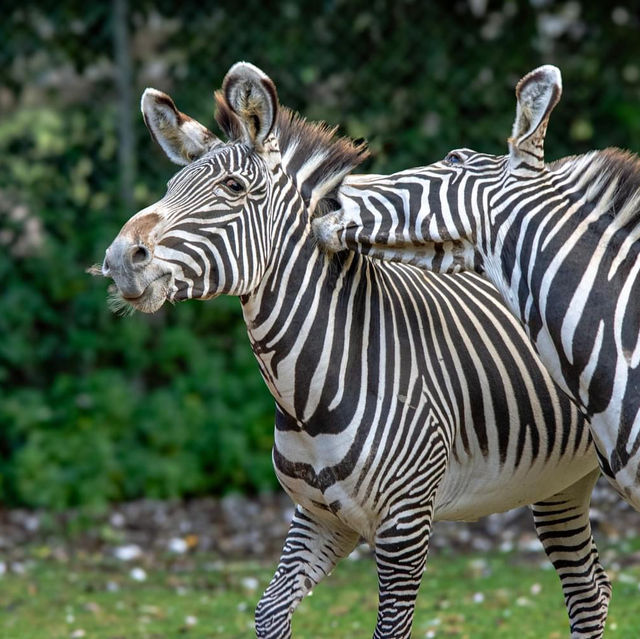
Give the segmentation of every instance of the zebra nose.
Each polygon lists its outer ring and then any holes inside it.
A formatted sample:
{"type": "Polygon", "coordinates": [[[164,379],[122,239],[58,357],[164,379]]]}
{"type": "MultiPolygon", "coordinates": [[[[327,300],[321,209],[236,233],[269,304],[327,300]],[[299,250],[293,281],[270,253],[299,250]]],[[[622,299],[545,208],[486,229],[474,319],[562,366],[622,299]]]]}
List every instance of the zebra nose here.
{"type": "Polygon", "coordinates": [[[106,251],[105,257],[102,267],[102,272],[104,276],[109,276],[115,273],[129,272],[139,270],[151,262],[153,257],[151,250],[142,243],[132,243],[125,239],[119,238],[114,241],[106,251]]]}

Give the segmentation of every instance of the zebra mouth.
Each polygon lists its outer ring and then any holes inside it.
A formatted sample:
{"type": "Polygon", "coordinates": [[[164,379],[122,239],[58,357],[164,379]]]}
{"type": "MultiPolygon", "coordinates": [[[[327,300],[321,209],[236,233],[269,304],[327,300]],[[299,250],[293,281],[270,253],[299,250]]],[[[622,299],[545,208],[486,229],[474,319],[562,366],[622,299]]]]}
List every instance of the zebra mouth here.
{"type": "Polygon", "coordinates": [[[164,303],[167,299],[171,289],[171,283],[172,277],[171,273],[165,273],[150,282],[139,296],[131,297],[127,296],[118,290],[118,295],[120,299],[125,305],[145,313],[152,313],[158,310],[164,303]]]}

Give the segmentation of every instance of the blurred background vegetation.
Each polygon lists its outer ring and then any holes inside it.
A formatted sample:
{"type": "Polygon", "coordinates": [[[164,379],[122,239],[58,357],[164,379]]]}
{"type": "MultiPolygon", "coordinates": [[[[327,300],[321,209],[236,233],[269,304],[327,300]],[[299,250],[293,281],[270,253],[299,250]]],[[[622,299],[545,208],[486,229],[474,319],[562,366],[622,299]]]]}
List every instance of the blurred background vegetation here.
{"type": "Polygon", "coordinates": [[[181,109],[213,128],[212,95],[233,62],[247,59],[264,69],[276,83],[281,101],[309,117],[341,125],[343,134],[368,138],[374,156],[362,170],[385,172],[434,161],[455,145],[502,153],[514,115],[514,86],[519,77],[541,63],[554,63],[562,68],[565,90],[547,135],[549,159],[614,144],[640,151],[640,3],[458,0],[428,3],[417,0],[345,0],[266,2],[76,1],[25,2],[5,6],[0,24],[0,503],[58,508],[77,505],[100,506],[115,500],[271,490],[276,486],[271,464],[273,405],[251,353],[236,298],[166,307],[153,316],[117,317],[105,304],[107,281],[86,275],[85,268],[99,261],[120,227],[134,212],[160,198],[175,169],[148,137],[138,110],[138,97],[147,85],[170,92],[181,109]]]}

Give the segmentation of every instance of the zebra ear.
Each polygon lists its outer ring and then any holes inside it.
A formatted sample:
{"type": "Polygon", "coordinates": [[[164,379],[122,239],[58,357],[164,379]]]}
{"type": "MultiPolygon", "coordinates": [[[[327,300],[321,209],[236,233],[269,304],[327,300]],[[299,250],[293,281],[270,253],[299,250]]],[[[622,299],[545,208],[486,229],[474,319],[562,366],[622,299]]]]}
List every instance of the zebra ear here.
{"type": "Polygon", "coordinates": [[[170,96],[160,91],[148,87],[142,95],[141,104],[141,109],[145,123],[153,138],[163,149],[169,158],[176,164],[185,165],[201,157],[222,142],[214,134],[201,124],[178,110],[170,96]]]}
{"type": "Polygon", "coordinates": [[[222,91],[227,104],[237,117],[242,129],[242,142],[262,152],[264,143],[274,126],[278,109],[278,101],[276,87],[269,77],[251,63],[241,62],[235,64],[228,72],[223,82],[222,91]]]}
{"type": "Polygon", "coordinates": [[[517,109],[511,137],[509,141],[511,164],[513,169],[525,163],[529,169],[541,170],[544,166],[544,140],[549,119],[551,112],[560,99],[562,91],[561,73],[556,66],[546,65],[533,70],[519,81],[516,87],[517,109]]]}

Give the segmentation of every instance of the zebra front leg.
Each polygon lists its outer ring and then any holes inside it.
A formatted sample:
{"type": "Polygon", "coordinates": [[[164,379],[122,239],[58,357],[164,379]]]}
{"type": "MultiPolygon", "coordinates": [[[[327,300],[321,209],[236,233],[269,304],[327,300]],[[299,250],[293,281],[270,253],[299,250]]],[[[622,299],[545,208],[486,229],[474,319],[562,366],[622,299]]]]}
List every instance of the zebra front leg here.
{"type": "Polygon", "coordinates": [[[416,598],[425,566],[433,513],[433,497],[425,504],[421,504],[419,509],[408,509],[403,513],[387,520],[378,528],[375,538],[375,553],[377,566],[379,587],[379,607],[374,639],[410,639],[416,598]]]}
{"type": "Polygon", "coordinates": [[[269,585],[265,591],[256,609],[255,618],[256,635],[260,639],[287,639],[291,637],[291,617],[296,607],[315,585],[321,581],[335,566],[338,562],[352,551],[359,539],[359,534],[344,527],[336,520],[335,527],[315,517],[301,506],[297,506],[283,549],[278,567],[269,585]]]}
{"type": "Polygon", "coordinates": [[[603,634],[611,592],[610,582],[600,563],[597,549],[592,536],[589,518],[589,508],[592,489],[601,471],[595,470],[565,490],[544,501],[531,505],[537,534],[561,581],[570,623],[572,639],[599,639],[603,634]]]}

